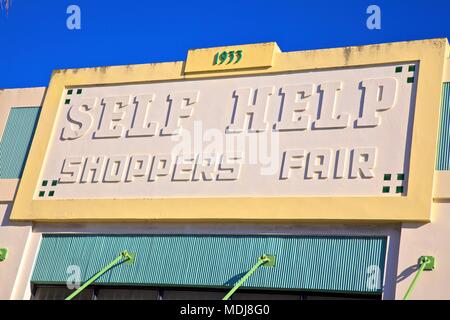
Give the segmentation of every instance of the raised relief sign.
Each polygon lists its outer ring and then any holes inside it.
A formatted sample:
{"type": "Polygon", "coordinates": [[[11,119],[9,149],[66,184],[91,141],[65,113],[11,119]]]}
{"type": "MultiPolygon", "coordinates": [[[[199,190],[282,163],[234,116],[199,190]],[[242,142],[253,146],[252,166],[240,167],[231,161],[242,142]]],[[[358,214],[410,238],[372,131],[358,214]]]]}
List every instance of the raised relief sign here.
{"type": "MultiPolygon", "coordinates": [[[[66,199],[97,199],[189,197],[364,196],[399,197],[407,195],[412,123],[414,114],[417,65],[413,63],[405,63],[278,74],[135,84],[71,87],[65,89],[34,197],[39,200],[66,199]]],[[[215,63],[236,63],[243,55],[218,53],[215,63]]]]}

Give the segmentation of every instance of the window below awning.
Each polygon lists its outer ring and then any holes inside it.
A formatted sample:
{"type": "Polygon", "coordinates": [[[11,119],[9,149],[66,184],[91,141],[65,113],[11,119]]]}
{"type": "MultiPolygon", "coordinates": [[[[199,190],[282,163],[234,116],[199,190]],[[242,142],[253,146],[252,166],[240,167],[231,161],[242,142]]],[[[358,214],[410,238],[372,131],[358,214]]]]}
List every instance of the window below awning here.
{"type": "MultiPolygon", "coordinates": [[[[192,288],[186,287],[178,288],[170,287],[126,286],[92,285],[74,298],[74,300],[196,300],[222,300],[228,290],[224,289],[198,288],[192,288]]],[[[381,294],[366,293],[362,294],[348,293],[335,293],[309,292],[289,290],[241,289],[234,294],[229,300],[338,300],[381,300],[381,294]]],[[[33,285],[31,300],[63,300],[73,292],[64,285],[33,285]]]]}

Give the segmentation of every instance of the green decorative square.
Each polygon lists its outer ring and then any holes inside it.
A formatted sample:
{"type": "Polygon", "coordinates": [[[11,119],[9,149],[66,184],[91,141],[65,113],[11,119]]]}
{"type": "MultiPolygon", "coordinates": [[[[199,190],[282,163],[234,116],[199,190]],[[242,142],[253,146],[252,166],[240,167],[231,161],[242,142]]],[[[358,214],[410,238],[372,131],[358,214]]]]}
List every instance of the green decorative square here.
{"type": "Polygon", "coordinates": [[[382,190],[383,193],[389,193],[390,191],[390,187],[388,186],[384,186],[382,190]]]}
{"type": "Polygon", "coordinates": [[[73,93],[73,89],[69,89],[67,92],[68,95],[71,95],[73,93]]]}
{"type": "Polygon", "coordinates": [[[408,77],[407,79],[407,83],[414,83],[414,77],[408,77]]]}
{"type": "Polygon", "coordinates": [[[391,174],[384,174],[384,181],[390,181],[391,179],[391,174]]]}
{"type": "Polygon", "coordinates": [[[56,180],[52,180],[51,186],[52,184],[52,186],[56,186],[58,181],[56,180]]]}
{"type": "Polygon", "coordinates": [[[408,71],[410,72],[414,72],[415,70],[415,65],[411,65],[408,67],[408,71]]]}
{"type": "Polygon", "coordinates": [[[403,193],[404,188],[402,187],[404,186],[399,186],[397,187],[396,188],[396,193],[403,193]]]}
{"type": "Polygon", "coordinates": [[[8,249],[6,248],[0,248],[0,262],[6,260],[6,259],[8,255],[8,249]]]}
{"type": "Polygon", "coordinates": [[[65,102],[66,106],[68,104],[70,104],[70,99],[66,99],[65,102]]]}
{"type": "Polygon", "coordinates": [[[81,94],[82,93],[82,89],[77,89],[77,94],[81,94]]]}
{"type": "Polygon", "coordinates": [[[425,270],[429,271],[434,269],[436,264],[436,261],[434,256],[421,256],[419,260],[420,265],[421,264],[424,263],[425,265],[424,270],[425,270]]]}
{"type": "Polygon", "coordinates": [[[398,173],[400,174],[397,174],[397,180],[403,181],[405,177],[406,176],[402,173],[398,173]]]}
{"type": "Polygon", "coordinates": [[[265,257],[269,259],[266,263],[263,264],[263,267],[275,267],[276,263],[276,256],[274,255],[265,255],[265,257]]]}
{"type": "Polygon", "coordinates": [[[42,182],[42,186],[44,186],[44,187],[48,185],[48,181],[47,180],[43,180],[42,182]]]}
{"type": "Polygon", "coordinates": [[[401,73],[402,72],[402,68],[403,67],[399,66],[395,68],[395,72],[397,73],[401,73]]]}
{"type": "Polygon", "coordinates": [[[51,197],[53,197],[55,192],[55,191],[52,190],[51,192],[50,190],[48,196],[51,197]]]}
{"type": "Polygon", "coordinates": [[[45,195],[45,191],[40,191],[38,195],[40,197],[44,197],[45,195]]]}

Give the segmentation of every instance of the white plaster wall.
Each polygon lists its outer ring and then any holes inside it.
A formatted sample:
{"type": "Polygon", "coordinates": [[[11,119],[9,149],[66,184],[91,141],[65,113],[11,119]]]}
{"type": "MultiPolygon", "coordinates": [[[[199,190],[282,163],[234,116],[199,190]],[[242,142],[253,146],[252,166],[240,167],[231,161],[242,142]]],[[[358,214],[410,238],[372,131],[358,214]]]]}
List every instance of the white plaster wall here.
{"type": "Polygon", "coordinates": [[[444,72],[444,82],[450,82],[450,58],[448,58],[446,62],[445,68],[447,69],[444,72]]]}
{"type": "MultiPolygon", "coordinates": [[[[33,263],[37,250],[37,246],[41,235],[32,233],[31,223],[10,223],[9,218],[19,179],[0,179],[0,248],[8,248],[8,256],[6,260],[0,263],[0,299],[18,299],[29,298],[30,294],[29,285],[29,271],[33,263]]],[[[36,88],[12,89],[0,89],[0,139],[2,135],[10,112],[12,107],[32,107],[41,106],[45,93],[46,87],[38,87],[36,88]]]]}
{"type": "Polygon", "coordinates": [[[442,200],[433,204],[432,211],[432,220],[430,224],[420,225],[408,223],[402,225],[400,241],[400,245],[398,269],[398,281],[396,293],[396,299],[402,299],[413,279],[417,271],[418,260],[421,255],[433,255],[436,259],[436,268],[432,271],[424,271],[415,288],[411,295],[410,299],[450,299],[450,200],[442,200]]]}
{"type": "MultiPolygon", "coordinates": [[[[0,263],[0,299],[12,299],[14,289],[22,277],[27,275],[21,273],[20,271],[23,267],[25,253],[30,244],[29,241],[32,238],[31,225],[27,223],[20,224],[16,223],[13,225],[9,223],[9,216],[11,209],[12,203],[0,203],[0,247],[9,249],[7,259],[0,263]]],[[[21,299],[23,295],[22,291],[27,287],[18,285],[23,288],[14,294],[19,294],[19,299],[21,299]]]]}
{"type": "MultiPolygon", "coordinates": [[[[432,209],[432,219],[431,223],[425,225],[409,224],[402,224],[399,258],[398,273],[400,279],[406,278],[398,283],[396,297],[398,299],[402,299],[412,281],[417,269],[418,258],[423,255],[433,255],[436,259],[436,268],[432,271],[424,271],[415,288],[411,295],[410,299],[450,299],[450,171],[436,171],[435,176],[434,203],[432,209]]],[[[444,82],[450,82],[450,57],[446,62],[444,73],[444,82]]]]}

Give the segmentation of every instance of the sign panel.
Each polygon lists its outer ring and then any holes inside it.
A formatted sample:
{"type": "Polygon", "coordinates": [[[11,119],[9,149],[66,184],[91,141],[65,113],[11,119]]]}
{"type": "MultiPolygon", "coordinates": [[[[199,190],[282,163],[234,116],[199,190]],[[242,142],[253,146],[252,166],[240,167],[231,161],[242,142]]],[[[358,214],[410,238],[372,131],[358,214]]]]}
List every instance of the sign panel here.
{"type": "Polygon", "coordinates": [[[35,199],[145,198],[178,197],[327,196],[370,196],[399,197],[406,194],[415,92],[415,76],[419,65],[409,63],[307,72],[139,84],[94,86],[70,88],[65,90],[59,106],[59,111],[39,183],[35,191],[35,199]]]}
{"type": "Polygon", "coordinates": [[[53,71],[33,141],[11,214],[11,221],[75,222],[88,221],[131,221],[290,222],[347,222],[351,221],[414,222],[430,221],[444,63],[450,53],[446,38],[375,45],[282,53],[275,43],[189,50],[187,61],[53,71]]]}

